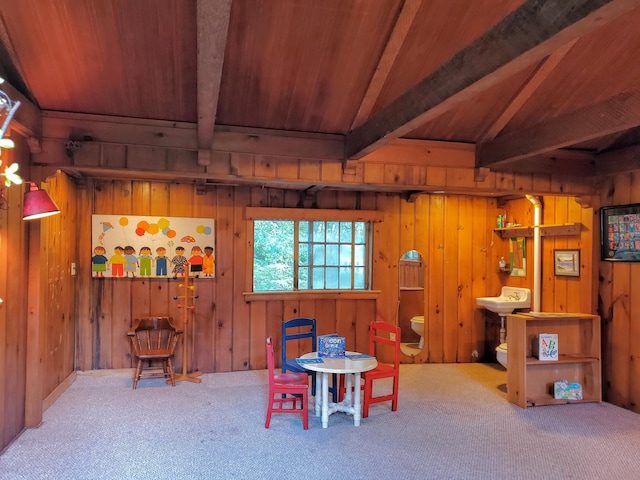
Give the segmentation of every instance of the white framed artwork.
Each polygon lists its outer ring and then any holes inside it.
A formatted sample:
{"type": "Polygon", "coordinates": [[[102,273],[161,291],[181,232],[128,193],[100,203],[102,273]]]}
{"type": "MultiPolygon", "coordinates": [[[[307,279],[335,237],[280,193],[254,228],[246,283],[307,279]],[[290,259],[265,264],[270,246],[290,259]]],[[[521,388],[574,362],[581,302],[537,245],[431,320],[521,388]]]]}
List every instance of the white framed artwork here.
{"type": "Polygon", "coordinates": [[[215,219],[178,217],[163,217],[124,215],[104,215],[94,214],[92,218],[92,278],[174,278],[188,276],[203,278],[215,278],[215,219]]]}

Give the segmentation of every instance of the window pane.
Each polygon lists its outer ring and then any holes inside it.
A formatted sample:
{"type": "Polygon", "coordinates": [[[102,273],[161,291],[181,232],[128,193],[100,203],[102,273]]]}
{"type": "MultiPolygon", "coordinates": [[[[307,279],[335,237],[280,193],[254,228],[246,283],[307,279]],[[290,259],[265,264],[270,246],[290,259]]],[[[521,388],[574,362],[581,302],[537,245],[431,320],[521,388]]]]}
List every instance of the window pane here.
{"type": "Polygon", "coordinates": [[[356,245],[354,248],[354,265],[359,266],[365,266],[365,258],[366,250],[364,245],[356,245]]]}
{"type": "Polygon", "coordinates": [[[324,244],[314,244],[313,247],[313,265],[323,265],[325,264],[324,249],[324,244]]]}
{"type": "Polygon", "coordinates": [[[341,280],[339,286],[338,275],[338,268],[334,267],[327,267],[326,272],[326,287],[324,288],[330,289],[334,289],[343,288],[341,280]]]}
{"type": "Polygon", "coordinates": [[[307,221],[300,221],[299,224],[299,241],[301,242],[310,241],[309,234],[309,222],[307,221]]]}
{"type": "Polygon", "coordinates": [[[349,289],[351,288],[351,268],[347,267],[341,267],[340,270],[340,288],[349,289]]]}
{"type": "Polygon", "coordinates": [[[254,291],[293,290],[293,258],[294,244],[293,239],[294,221],[254,221],[254,273],[253,277],[254,291]]]}
{"type": "Polygon", "coordinates": [[[319,221],[314,221],[313,224],[313,241],[316,242],[325,242],[325,222],[319,221]]]}
{"type": "Polygon", "coordinates": [[[339,222],[327,222],[326,226],[327,232],[326,239],[327,243],[339,243],[339,222]]]}
{"type": "Polygon", "coordinates": [[[365,269],[361,267],[355,267],[354,270],[354,289],[364,289],[365,287],[365,269]]]}
{"type": "Polygon", "coordinates": [[[305,267],[301,268],[299,268],[298,275],[299,273],[298,284],[298,289],[309,289],[309,268],[305,267]]]}
{"type": "Polygon", "coordinates": [[[365,244],[366,242],[366,223],[364,222],[355,222],[355,243],[358,244],[365,244]]]}
{"type": "Polygon", "coordinates": [[[308,266],[309,264],[309,244],[307,243],[300,243],[299,246],[299,256],[298,261],[300,266],[308,266]]]}
{"type": "Polygon", "coordinates": [[[352,222],[340,222],[340,242],[343,243],[351,243],[352,241],[352,222]]]}
{"type": "Polygon", "coordinates": [[[413,250],[404,253],[402,257],[402,260],[414,261],[418,261],[419,259],[419,255],[417,251],[413,250]]]}
{"type": "Polygon", "coordinates": [[[326,265],[336,266],[340,265],[340,257],[339,253],[340,249],[339,245],[326,245],[326,265]]]}
{"type": "Polygon", "coordinates": [[[317,267],[313,268],[313,278],[312,282],[313,282],[312,288],[315,289],[324,289],[324,268],[320,268],[317,267]]]}
{"type": "Polygon", "coordinates": [[[370,256],[367,233],[370,225],[366,222],[304,220],[298,221],[276,220],[254,220],[254,260],[253,283],[254,291],[282,291],[320,289],[364,289],[369,288],[367,273],[370,256]],[[297,234],[298,242],[294,241],[297,234]]]}
{"type": "Polygon", "coordinates": [[[352,247],[349,243],[349,245],[340,245],[340,266],[351,266],[352,261],[351,257],[352,247]]]}

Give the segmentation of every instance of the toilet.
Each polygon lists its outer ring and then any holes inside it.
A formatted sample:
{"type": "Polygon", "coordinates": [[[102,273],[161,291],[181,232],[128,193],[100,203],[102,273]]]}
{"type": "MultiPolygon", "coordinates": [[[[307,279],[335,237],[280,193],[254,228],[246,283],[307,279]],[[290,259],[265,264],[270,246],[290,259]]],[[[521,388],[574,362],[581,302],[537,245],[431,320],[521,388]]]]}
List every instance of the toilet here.
{"type": "Polygon", "coordinates": [[[424,345],[424,318],[423,314],[418,316],[415,316],[411,318],[410,322],[412,330],[420,336],[419,347],[417,348],[422,349],[424,345]]]}
{"type": "Polygon", "coordinates": [[[501,343],[496,349],[495,348],[497,361],[506,369],[507,367],[507,343],[501,343]]]}

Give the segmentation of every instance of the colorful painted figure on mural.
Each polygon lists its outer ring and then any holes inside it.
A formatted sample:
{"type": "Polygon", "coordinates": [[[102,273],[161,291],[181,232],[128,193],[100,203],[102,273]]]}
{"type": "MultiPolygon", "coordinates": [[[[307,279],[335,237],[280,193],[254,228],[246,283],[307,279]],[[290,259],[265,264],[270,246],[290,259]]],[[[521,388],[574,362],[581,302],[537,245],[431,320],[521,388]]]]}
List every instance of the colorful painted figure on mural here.
{"type": "Polygon", "coordinates": [[[138,259],[139,260],[140,274],[141,277],[147,276],[151,276],[151,271],[153,256],[152,258],[151,247],[145,246],[140,249],[140,255],[138,259]]]}
{"type": "Polygon", "coordinates": [[[193,246],[191,250],[191,256],[188,261],[190,266],[190,272],[192,272],[197,279],[203,270],[203,260],[202,251],[201,247],[197,246],[193,246]]]}
{"type": "Polygon", "coordinates": [[[176,255],[171,259],[171,264],[172,262],[173,268],[172,273],[174,274],[174,278],[180,277],[184,276],[185,267],[188,263],[188,259],[184,256],[185,250],[183,246],[177,246],[175,250],[176,255]]]}
{"type": "Polygon", "coordinates": [[[124,249],[120,246],[116,246],[114,249],[114,254],[110,258],[107,265],[111,267],[111,273],[112,277],[124,277],[124,265],[126,261],[124,254],[124,249]]]}
{"type": "Polygon", "coordinates": [[[204,248],[203,267],[203,273],[205,277],[213,277],[215,274],[215,258],[213,254],[214,250],[212,246],[207,246],[204,248]]]}
{"type": "Polygon", "coordinates": [[[168,263],[169,259],[166,255],[166,248],[161,246],[161,247],[156,248],[156,253],[157,255],[154,260],[155,265],[156,269],[155,274],[157,276],[166,276],[167,274],[168,263]]]}
{"type": "Polygon", "coordinates": [[[106,254],[106,249],[102,246],[96,246],[94,249],[94,254],[92,257],[92,271],[97,279],[98,277],[103,278],[105,273],[107,269],[107,265],[108,259],[105,254],[106,254]]]}
{"type": "Polygon", "coordinates": [[[125,276],[128,277],[135,278],[138,267],[138,260],[134,253],[136,253],[134,247],[130,245],[124,247],[125,266],[124,267],[125,276]]]}

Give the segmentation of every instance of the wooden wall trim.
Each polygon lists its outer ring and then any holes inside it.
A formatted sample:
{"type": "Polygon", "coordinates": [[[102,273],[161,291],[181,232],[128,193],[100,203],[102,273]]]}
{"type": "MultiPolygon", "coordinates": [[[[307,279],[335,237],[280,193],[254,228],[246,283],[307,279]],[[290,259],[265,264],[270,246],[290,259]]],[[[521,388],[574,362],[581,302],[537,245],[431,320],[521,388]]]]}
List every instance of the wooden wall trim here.
{"type": "Polygon", "coordinates": [[[245,220],[268,219],[295,220],[307,220],[311,218],[315,220],[354,221],[382,222],[384,217],[383,213],[378,211],[356,210],[309,209],[303,208],[279,208],[257,207],[245,207],[245,220]]]}
{"type": "Polygon", "coordinates": [[[414,194],[442,191],[448,194],[483,196],[521,195],[592,195],[596,193],[592,177],[580,176],[557,168],[535,173],[525,173],[488,171],[482,176],[476,176],[474,145],[455,142],[440,142],[400,139],[357,162],[344,166],[342,161],[344,142],[343,136],[243,128],[218,125],[215,130],[210,164],[200,165],[198,153],[196,125],[191,123],[73,114],[45,111],[43,115],[43,138],[40,152],[33,153],[31,162],[53,168],[59,168],[75,178],[90,177],[196,183],[203,188],[215,185],[258,185],[262,187],[312,191],[323,189],[414,194]],[[66,147],[70,139],[79,141],[79,148],[70,149],[66,147]]]}
{"type": "Polygon", "coordinates": [[[47,277],[42,270],[40,250],[40,244],[42,236],[39,222],[30,223],[28,230],[29,262],[28,274],[29,278],[28,300],[29,306],[27,321],[27,334],[30,340],[27,342],[26,369],[25,425],[31,428],[39,426],[42,421],[43,408],[42,399],[42,365],[44,344],[45,316],[41,310],[43,299],[41,292],[46,289],[47,277]]]}
{"type": "Polygon", "coordinates": [[[262,301],[274,301],[281,300],[285,301],[294,300],[325,299],[374,300],[378,298],[382,292],[379,290],[310,290],[312,291],[270,292],[242,292],[246,303],[262,301]]]}
{"type": "Polygon", "coordinates": [[[77,373],[74,371],[64,379],[48,396],[46,396],[42,403],[43,405],[43,412],[47,410],[69,387],[73,384],[77,377],[77,373]]]}

